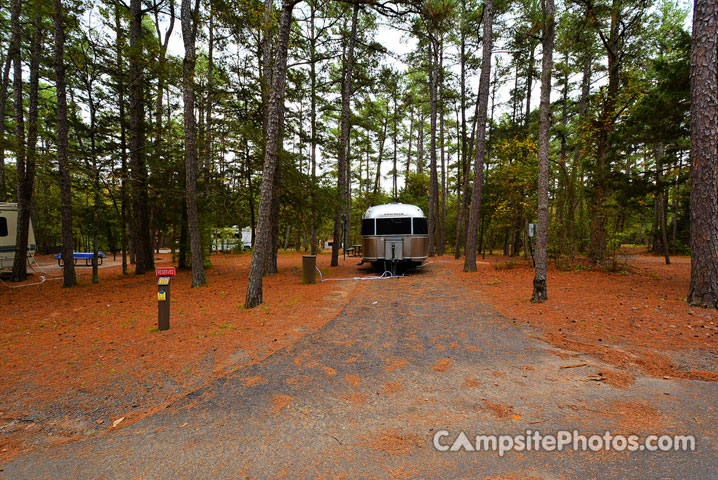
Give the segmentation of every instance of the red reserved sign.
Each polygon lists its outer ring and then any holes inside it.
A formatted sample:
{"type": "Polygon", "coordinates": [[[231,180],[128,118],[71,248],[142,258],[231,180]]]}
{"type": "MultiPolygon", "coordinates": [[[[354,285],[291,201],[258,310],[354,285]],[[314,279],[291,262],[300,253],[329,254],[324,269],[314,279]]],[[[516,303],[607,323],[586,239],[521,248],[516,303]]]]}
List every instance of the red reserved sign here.
{"type": "Polygon", "coordinates": [[[176,276],[175,267],[164,267],[162,268],[156,268],[156,276],[176,276]]]}

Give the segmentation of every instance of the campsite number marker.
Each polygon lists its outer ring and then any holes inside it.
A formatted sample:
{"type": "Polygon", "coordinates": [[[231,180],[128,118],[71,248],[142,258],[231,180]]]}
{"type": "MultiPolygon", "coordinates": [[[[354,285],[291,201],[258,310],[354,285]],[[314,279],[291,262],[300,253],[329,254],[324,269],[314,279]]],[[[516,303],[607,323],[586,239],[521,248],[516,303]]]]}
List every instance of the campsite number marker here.
{"type": "Polygon", "coordinates": [[[163,331],[169,329],[170,323],[170,283],[171,277],[175,276],[176,272],[174,267],[164,267],[156,269],[156,274],[158,277],[158,330],[163,331]]]}

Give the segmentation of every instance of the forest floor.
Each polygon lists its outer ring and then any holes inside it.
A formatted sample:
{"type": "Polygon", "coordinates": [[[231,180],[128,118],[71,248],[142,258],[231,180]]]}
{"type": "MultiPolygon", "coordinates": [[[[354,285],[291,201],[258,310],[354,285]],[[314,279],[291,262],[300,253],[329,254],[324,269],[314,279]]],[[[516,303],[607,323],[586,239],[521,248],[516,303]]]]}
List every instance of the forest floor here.
{"type": "MultiPolygon", "coordinates": [[[[279,275],[268,280],[267,305],[246,313],[240,307],[248,257],[219,256],[209,273],[210,287],[189,290],[187,273],[181,274],[172,293],[176,317],[170,332],[154,332],[154,280],[105,276],[101,284],[61,292],[57,286],[41,285],[42,299],[25,292],[11,292],[16,335],[3,371],[18,372],[9,394],[4,392],[1,404],[19,409],[22,393],[28,397],[24,423],[13,417],[9,430],[22,426],[45,431],[64,418],[85,420],[95,432],[77,434],[77,441],[54,445],[38,434],[20,448],[33,448],[0,467],[0,478],[482,478],[554,480],[558,478],[707,478],[718,466],[717,412],[714,400],[718,386],[710,372],[718,372],[711,312],[693,309],[682,303],[689,265],[679,257],[667,268],[657,258],[633,255],[618,273],[588,270],[588,264],[577,264],[576,271],[549,270],[549,303],[530,305],[532,272],[522,261],[496,256],[481,261],[477,275],[460,272],[463,261],[444,256],[403,278],[364,282],[328,282],[313,286],[299,285],[298,254],[281,254],[279,275]],[[647,452],[513,451],[502,457],[491,451],[443,453],[432,448],[434,433],[442,429],[469,434],[520,434],[528,429],[545,433],[576,429],[583,434],[696,435],[696,451],[647,452]],[[75,314],[49,335],[55,320],[44,318],[28,334],[17,324],[34,325],[35,309],[45,309],[45,318],[55,311],[51,304],[75,314]],[[104,313],[122,300],[139,316],[134,328],[116,326],[128,314],[104,313]],[[104,289],[101,303],[82,300],[90,291],[104,289]],[[327,311],[322,310],[324,298],[337,298],[327,311]],[[135,417],[128,414],[130,398],[137,403],[135,417]],[[103,343],[89,352],[81,343],[103,343]],[[24,345],[39,335],[44,344],[24,345]],[[53,392],[62,401],[42,399],[53,392]],[[37,371],[53,367],[54,376],[37,371]],[[163,397],[169,401],[148,408],[163,397]]],[[[370,274],[354,260],[330,276],[370,274]]]]}
{"type": "MultiPolygon", "coordinates": [[[[622,248],[617,265],[609,271],[593,266],[584,258],[558,267],[550,261],[547,278],[549,300],[542,304],[530,303],[534,270],[526,260],[490,255],[478,261],[478,275],[463,272],[463,262],[451,264],[458,278],[485,294],[492,305],[502,314],[514,322],[528,324],[542,332],[541,338],[557,348],[588,354],[612,365],[662,378],[676,378],[718,381],[715,365],[718,360],[718,311],[693,307],[686,303],[690,276],[690,256],[672,256],[670,265],[666,265],[663,256],[648,255],[642,247],[622,248]]],[[[633,381],[628,376],[606,381],[633,381]]]]}
{"type": "MultiPolygon", "coordinates": [[[[334,317],[345,304],[354,287],[354,282],[328,282],[310,286],[301,284],[301,253],[283,253],[278,257],[279,274],[264,279],[264,305],[248,311],[244,305],[251,254],[221,254],[212,256],[212,267],[206,270],[208,286],[190,289],[190,271],[180,271],[171,282],[171,329],[163,332],[157,331],[157,279],[152,272],[144,276],[122,275],[120,262],[107,258],[100,271],[100,284],[91,284],[91,267],[77,267],[79,287],[63,290],[60,281],[49,281],[25,288],[9,289],[0,284],[0,444],[0,464],[25,450],[46,444],[56,444],[100,433],[110,428],[119,419],[128,424],[177,397],[235,369],[256,363],[307,334],[317,330],[334,317]]],[[[47,279],[56,278],[60,271],[53,257],[37,257],[47,279]]],[[[330,269],[333,277],[354,276],[357,259],[349,259],[345,265],[330,269]]],[[[325,275],[329,272],[329,254],[318,255],[318,265],[325,275]]],[[[157,254],[156,266],[171,266],[170,254],[157,254]]],[[[26,285],[39,282],[39,273],[28,278],[26,285]]]]}
{"type": "MultiPolygon", "coordinates": [[[[123,277],[115,264],[102,269],[100,285],[92,285],[85,274],[78,289],[63,290],[57,281],[1,292],[2,318],[0,328],[0,464],[10,460],[20,453],[122,429],[165,408],[185,395],[215,382],[269,364],[271,354],[285,352],[294,368],[319,368],[315,358],[289,353],[295,345],[328,335],[327,324],[349,307],[344,344],[348,349],[362,348],[364,359],[409,333],[412,339],[406,358],[440,340],[422,330],[456,328],[435,316],[422,300],[422,290],[430,303],[444,297],[458,319],[473,303],[479,311],[494,309],[481,314],[514,347],[511,331],[526,331],[539,342],[545,341],[566,372],[581,373],[592,364],[603,365],[585,380],[626,390],[646,374],[663,382],[675,379],[716,381],[718,357],[717,316],[713,311],[693,308],[684,303],[690,272],[690,259],[674,256],[672,265],[663,265],[663,259],[630,251],[617,272],[594,270],[579,260],[569,269],[549,268],[547,304],[530,304],[533,271],[526,261],[494,255],[478,261],[479,274],[462,273],[463,260],[437,256],[425,269],[434,273],[418,278],[420,288],[406,305],[426,317],[422,324],[408,316],[395,335],[387,331],[380,343],[366,343],[375,332],[368,333],[349,328],[369,306],[389,303],[404,313],[400,297],[363,282],[327,282],[312,286],[300,285],[301,254],[281,253],[279,259],[280,274],[265,279],[265,304],[248,312],[243,306],[250,255],[214,255],[212,268],[207,271],[209,287],[189,289],[189,272],[179,272],[172,285],[172,328],[167,332],[156,332],[156,277],[123,277]],[[504,330],[509,322],[520,330],[504,330]],[[353,302],[355,293],[368,298],[353,302]]],[[[270,370],[262,375],[243,375],[242,388],[271,392],[275,413],[283,410],[292,399],[267,390],[270,370]]],[[[348,277],[370,273],[350,259],[340,267],[329,269],[329,255],[320,255],[317,260],[325,276],[348,277]]],[[[491,352],[481,332],[474,332],[474,344],[467,345],[465,355],[478,354],[477,341],[491,358],[501,357],[502,351],[491,352]]],[[[646,410],[634,402],[616,413],[625,421],[638,422],[646,410]]],[[[459,332],[434,354],[441,356],[466,342],[466,331],[459,332]]],[[[507,392],[519,384],[512,381],[514,370],[501,368],[490,375],[509,383],[507,392]]],[[[369,393],[346,393],[347,400],[358,408],[366,404],[369,393]]],[[[406,438],[390,436],[381,440],[387,449],[406,447],[406,438]]],[[[433,372],[444,372],[452,362],[442,358],[430,363],[433,372]]],[[[406,387],[387,381],[383,391],[390,393],[406,387]]],[[[406,360],[386,354],[389,364],[406,365],[406,360]]],[[[323,367],[327,378],[336,378],[338,367],[323,367]]],[[[295,375],[285,384],[298,387],[305,381],[295,375]]],[[[362,356],[346,351],[346,366],[362,356]]],[[[531,374],[530,362],[520,369],[521,377],[531,374]]],[[[157,266],[169,265],[169,255],[161,255],[157,266]]],[[[490,397],[485,404],[499,408],[498,398],[490,397]]],[[[406,388],[403,396],[426,394],[406,388]]],[[[356,376],[348,375],[346,380],[354,387],[356,376]]],[[[558,387],[567,397],[573,389],[558,387]]],[[[574,410],[582,403],[577,399],[569,407],[574,410]]],[[[475,381],[469,377],[467,386],[474,388],[475,381]]],[[[390,373],[400,366],[383,369],[390,373]]]]}

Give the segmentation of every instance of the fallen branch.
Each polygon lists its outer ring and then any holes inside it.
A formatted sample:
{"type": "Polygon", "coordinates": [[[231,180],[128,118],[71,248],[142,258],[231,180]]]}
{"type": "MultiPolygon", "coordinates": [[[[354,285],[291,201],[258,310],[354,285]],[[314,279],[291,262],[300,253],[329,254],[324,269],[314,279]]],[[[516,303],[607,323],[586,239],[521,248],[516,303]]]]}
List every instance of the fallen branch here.
{"type": "Polygon", "coordinates": [[[577,364],[564,365],[559,368],[561,369],[564,369],[580,367],[586,366],[589,364],[585,363],[579,363],[577,364]]]}

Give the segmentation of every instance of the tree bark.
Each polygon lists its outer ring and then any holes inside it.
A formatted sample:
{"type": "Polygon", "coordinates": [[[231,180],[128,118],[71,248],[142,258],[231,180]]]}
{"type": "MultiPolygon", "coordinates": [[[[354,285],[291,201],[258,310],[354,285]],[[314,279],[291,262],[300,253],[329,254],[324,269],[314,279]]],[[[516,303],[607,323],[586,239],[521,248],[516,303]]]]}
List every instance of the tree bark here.
{"type": "MultiPolygon", "coordinates": [[[[462,204],[463,200],[462,193],[463,164],[462,148],[457,148],[456,195],[456,233],[454,258],[459,259],[461,252],[461,225],[462,221],[461,217],[462,211],[462,204]]],[[[461,139],[461,122],[459,118],[459,107],[456,108],[456,130],[457,139],[461,139]]]]}
{"type": "MultiPolygon", "coordinates": [[[[98,164],[98,157],[96,140],[97,126],[97,106],[94,100],[94,82],[93,73],[86,69],[83,73],[83,82],[86,89],[88,106],[90,115],[90,126],[89,130],[90,140],[90,154],[91,160],[87,166],[92,173],[93,185],[93,217],[91,233],[92,235],[92,283],[99,283],[98,259],[99,249],[98,243],[99,223],[100,193],[100,172],[98,164]]],[[[86,64],[85,68],[89,68],[86,64]]]]}
{"type": "Polygon", "coordinates": [[[393,156],[393,201],[397,202],[398,189],[397,184],[398,176],[397,166],[398,156],[398,80],[394,77],[393,90],[393,107],[394,105],[393,114],[393,156]]]}
{"type": "Polygon", "coordinates": [[[213,0],[208,0],[209,13],[208,32],[208,57],[206,93],[205,106],[205,121],[206,135],[203,154],[204,158],[204,166],[206,195],[210,194],[212,168],[213,166],[213,115],[212,117],[214,94],[214,60],[215,38],[215,14],[213,0]]]}
{"type": "Polygon", "coordinates": [[[551,87],[551,76],[553,65],[553,55],[555,31],[554,24],[555,13],[554,0],[544,0],[544,25],[542,43],[542,56],[541,89],[539,120],[539,139],[538,198],[537,231],[536,246],[534,258],[535,264],[535,276],[533,282],[533,292],[531,302],[540,303],[548,299],[547,290],[547,253],[549,210],[548,188],[549,182],[549,170],[551,111],[550,99],[551,87]]]}
{"type": "Polygon", "coordinates": [[[262,281],[264,270],[265,256],[270,255],[271,231],[272,221],[271,217],[273,190],[279,150],[284,108],[283,101],[286,84],[287,53],[292,16],[292,11],[296,2],[285,0],[282,5],[278,35],[278,39],[273,71],[272,88],[269,96],[267,133],[263,172],[263,179],[258,216],[257,239],[253,253],[245,302],[245,308],[252,308],[262,303],[263,299],[262,281]]]}
{"type": "Polygon", "coordinates": [[[154,269],[154,258],[150,233],[147,182],[147,169],[145,157],[144,81],[143,65],[142,26],[142,5],[141,0],[130,0],[130,24],[129,35],[130,39],[129,74],[130,116],[130,142],[131,178],[133,209],[132,215],[134,226],[134,247],[136,259],[135,275],[143,274],[148,270],[154,269]]]}
{"type": "MultiPolygon", "coordinates": [[[[466,54],[465,27],[464,23],[466,16],[466,0],[461,0],[460,44],[459,54],[460,58],[460,111],[461,115],[460,128],[460,152],[459,156],[460,160],[457,169],[457,222],[454,259],[458,259],[461,255],[461,246],[462,228],[463,220],[462,215],[465,209],[461,203],[466,201],[464,195],[462,201],[462,195],[461,178],[466,174],[467,156],[466,108],[466,54]]],[[[469,187],[468,186],[462,190],[465,190],[469,187]]]]}
{"type": "Polygon", "coordinates": [[[155,113],[156,124],[155,127],[155,143],[154,147],[156,159],[159,163],[161,154],[163,135],[163,96],[167,73],[165,72],[166,60],[166,56],[169,40],[173,32],[175,20],[175,5],[174,0],[170,0],[169,5],[169,16],[170,16],[168,28],[163,39],[160,29],[159,9],[156,9],[154,14],[155,18],[155,25],[159,47],[157,90],[155,113]]]}
{"type": "Polygon", "coordinates": [[[534,41],[530,41],[530,54],[528,62],[527,71],[526,101],[526,110],[524,120],[524,128],[528,136],[530,124],[531,104],[531,96],[533,80],[533,68],[535,56],[535,46],[533,42],[534,41]]]}
{"type": "Polygon", "coordinates": [[[128,271],[127,259],[128,253],[128,237],[127,232],[128,224],[127,220],[128,206],[127,183],[127,156],[126,133],[124,77],[123,67],[124,63],[123,59],[124,35],[122,28],[120,13],[120,6],[118,2],[115,6],[114,14],[115,18],[116,42],[117,82],[118,108],[120,132],[121,182],[120,188],[121,204],[121,233],[122,267],[123,275],[127,275],[128,271]]]}
{"type": "Polygon", "coordinates": [[[0,81],[0,202],[7,202],[7,193],[5,169],[5,121],[9,82],[9,73],[12,62],[12,56],[9,48],[8,53],[3,62],[2,77],[0,81]]]}
{"type": "Polygon", "coordinates": [[[186,202],[190,241],[192,280],[192,288],[206,284],[206,279],[204,271],[200,224],[197,206],[197,175],[198,165],[197,136],[195,118],[195,74],[196,54],[195,49],[199,0],[195,0],[194,8],[191,0],[182,0],[181,7],[181,22],[185,53],[183,64],[183,87],[185,151],[186,202]]]}
{"type": "Polygon", "coordinates": [[[16,147],[17,189],[17,206],[18,210],[15,253],[11,279],[15,282],[24,281],[27,275],[26,269],[28,241],[28,232],[31,209],[32,191],[28,191],[28,182],[33,182],[30,173],[34,169],[26,158],[26,146],[24,114],[22,68],[21,47],[22,37],[21,14],[22,0],[12,0],[11,7],[11,48],[13,60],[13,93],[16,147]]]}
{"type": "Polygon", "coordinates": [[[483,174],[483,166],[486,143],[486,126],[488,110],[488,100],[490,87],[492,50],[493,4],[493,0],[485,1],[483,18],[484,22],[482,46],[482,61],[478,96],[477,139],[474,160],[474,179],[466,240],[464,272],[473,272],[477,271],[476,262],[476,251],[481,202],[483,174]]]}
{"type": "Polygon", "coordinates": [[[662,144],[658,144],[655,149],[656,163],[656,179],[657,197],[659,220],[659,227],[661,231],[661,240],[665,261],[667,265],[671,264],[669,254],[669,245],[667,239],[667,235],[666,206],[664,200],[664,188],[662,184],[662,175],[664,148],[662,144]]]}
{"type": "Polygon", "coordinates": [[[54,67],[56,79],[57,117],[57,152],[59,169],[61,200],[62,234],[62,258],[66,260],[63,269],[63,287],[73,287],[76,283],[74,261],[68,261],[73,258],[72,205],[71,182],[68,152],[68,127],[64,49],[65,44],[64,17],[62,0],[53,0],[54,8],[54,67]]]}
{"type": "MultiPolygon", "coordinates": [[[[378,141],[379,149],[377,157],[377,165],[373,187],[373,199],[376,199],[377,194],[380,190],[381,172],[381,166],[387,134],[389,120],[389,116],[384,116],[382,130],[379,136],[378,141]]],[[[368,168],[367,171],[368,174],[368,168]]]]}
{"type": "MultiPolygon", "coordinates": [[[[272,219],[271,234],[269,244],[269,254],[265,257],[264,270],[264,275],[272,275],[278,273],[278,261],[279,229],[279,221],[281,194],[280,195],[282,168],[280,159],[278,156],[274,177],[274,183],[272,191],[272,201],[271,214],[270,218],[272,219]]],[[[282,152],[282,144],[283,128],[280,128],[279,138],[280,136],[278,151],[282,152]]],[[[283,125],[284,114],[282,111],[281,115],[280,124],[283,125]]],[[[282,103],[284,98],[282,97],[282,103]]]]}
{"type": "Polygon", "coordinates": [[[446,172],[445,131],[445,116],[444,93],[443,62],[443,41],[442,39],[439,55],[438,80],[439,116],[439,144],[441,164],[441,186],[439,220],[439,228],[437,254],[442,257],[445,253],[446,221],[446,208],[447,190],[446,172]]]}
{"type": "Polygon", "coordinates": [[[438,75],[438,52],[439,42],[431,31],[429,34],[429,70],[430,112],[430,176],[428,224],[429,237],[428,242],[428,254],[430,257],[435,255],[435,245],[437,237],[437,231],[438,219],[436,214],[439,199],[437,165],[437,125],[438,103],[437,95],[438,75]]]}
{"type": "MultiPolygon", "coordinates": [[[[268,138],[267,129],[270,122],[269,117],[269,106],[274,74],[272,63],[272,52],[275,45],[270,34],[273,29],[273,14],[274,8],[272,0],[264,0],[264,18],[263,37],[261,45],[261,65],[262,103],[264,111],[263,131],[265,139],[268,138]]],[[[273,181],[270,219],[271,219],[270,235],[268,239],[268,254],[263,257],[263,275],[270,275],[277,272],[277,255],[279,236],[280,185],[281,163],[278,156],[275,166],[273,181]]],[[[279,122],[280,126],[278,135],[279,139],[278,152],[282,150],[281,144],[284,109],[282,108],[279,122]]],[[[283,103],[284,93],[279,101],[283,103]]],[[[265,145],[265,156],[266,154],[266,143],[265,145]]]]}
{"type": "Polygon", "coordinates": [[[417,139],[417,158],[416,163],[417,169],[417,173],[423,173],[425,165],[424,162],[424,121],[423,112],[419,111],[418,114],[418,126],[417,130],[418,134],[417,139]]]}
{"type": "MultiPolygon", "coordinates": [[[[610,143],[615,121],[614,115],[620,84],[621,62],[621,55],[619,51],[619,31],[622,27],[621,11],[613,11],[611,17],[610,32],[605,44],[607,57],[608,71],[608,82],[607,93],[601,111],[597,144],[596,165],[594,176],[594,185],[591,201],[591,226],[589,256],[596,262],[602,261],[606,254],[607,236],[606,225],[607,221],[604,203],[610,194],[609,181],[609,154],[612,148],[610,143]]],[[[614,9],[618,1],[614,0],[613,7],[614,9]]]]}
{"type": "Polygon", "coordinates": [[[581,162],[582,149],[586,141],[585,136],[580,133],[583,129],[583,125],[586,121],[588,113],[588,99],[590,92],[592,57],[590,53],[586,53],[583,64],[582,78],[581,83],[581,93],[579,103],[578,123],[580,127],[573,153],[573,168],[580,171],[576,185],[575,198],[578,199],[579,215],[579,222],[575,221],[575,211],[576,205],[571,202],[569,215],[572,220],[569,226],[569,240],[571,243],[571,255],[573,257],[578,249],[577,238],[582,239],[584,211],[583,190],[583,170],[584,168],[581,162]],[[575,227],[578,223],[578,229],[575,227]]]}
{"type": "MultiPolygon", "coordinates": [[[[460,230],[468,233],[470,212],[470,195],[469,195],[471,175],[470,174],[470,158],[475,154],[474,147],[477,127],[477,123],[479,119],[479,113],[480,99],[481,91],[477,92],[477,98],[475,106],[475,110],[470,137],[467,142],[466,153],[463,164],[463,201],[461,219],[461,225],[460,230]]],[[[466,237],[463,242],[466,246],[466,237]]],[[[487,94],[487,103],[488,101],[488,92],[487,94]]]]}
{"type": "Polygon", "coordinates": [[[714,0],[696,0],[694,5],[693,32],[691,55],[691,185],[690,205],[691,215],[691,278],[688,300],[690,304],[713,308],[718,308],[718,200],[716,175],[718,170],[718,89],[718,12],[714,0]]]}
{"type": "Polygon", "coordinates": [[[679,179],[682,168],[683,155],[681,151],[679,154],[679,162],[674,181],[673,189],[672,210],[673,208],[672,225],[672,229],[671,250],[674,256],[677,250],[677,235],[678,223],[677,225],[679,203],[680,191],[679,179]]]}
{"type": "Polygon", "coordinates": [[[313,2],[310,2],[310,97],[311,120],[310,145],[311,167],[311,195],[310,193],[311,207],[310,219],[311,223],[311,246],[310,255],[316,255],[317,253],[317,193],[317,180],[316,171],[317,163],[316,150],[317,146],[316,135],[317,100],[316,47],[317,40],[315,26],[315,6],[313,2]]]}
{"type": "Polygon", "coordinates": [[[335,209],[334,228],[334,239],[332,247],[331,266],[338,266],[339,249],[342,233],[347,234],[342,231],[342,215],[348,223],[351,198],[349,194],[350,180],[348,176],[349,166],[348,152],[349,140],[352,81],[354,58],[354,52],[356,43],[359,6],[358,1],[353,7],[351,28],[348,48],[345,61],[342,86],[342,107],[340,121],[340,140],[338,150],[338,183],[337,187],[339,198],[335,209]]]}
{"type": "Polygon", "coordinates": [[[413,109],[409,108],[410,112],[409,132],[408,145],[407,157],[405,169],[405,189],[406,189],[410,172],[412,152],[412,147],[414,128],[414,113],[413,109]]]}

